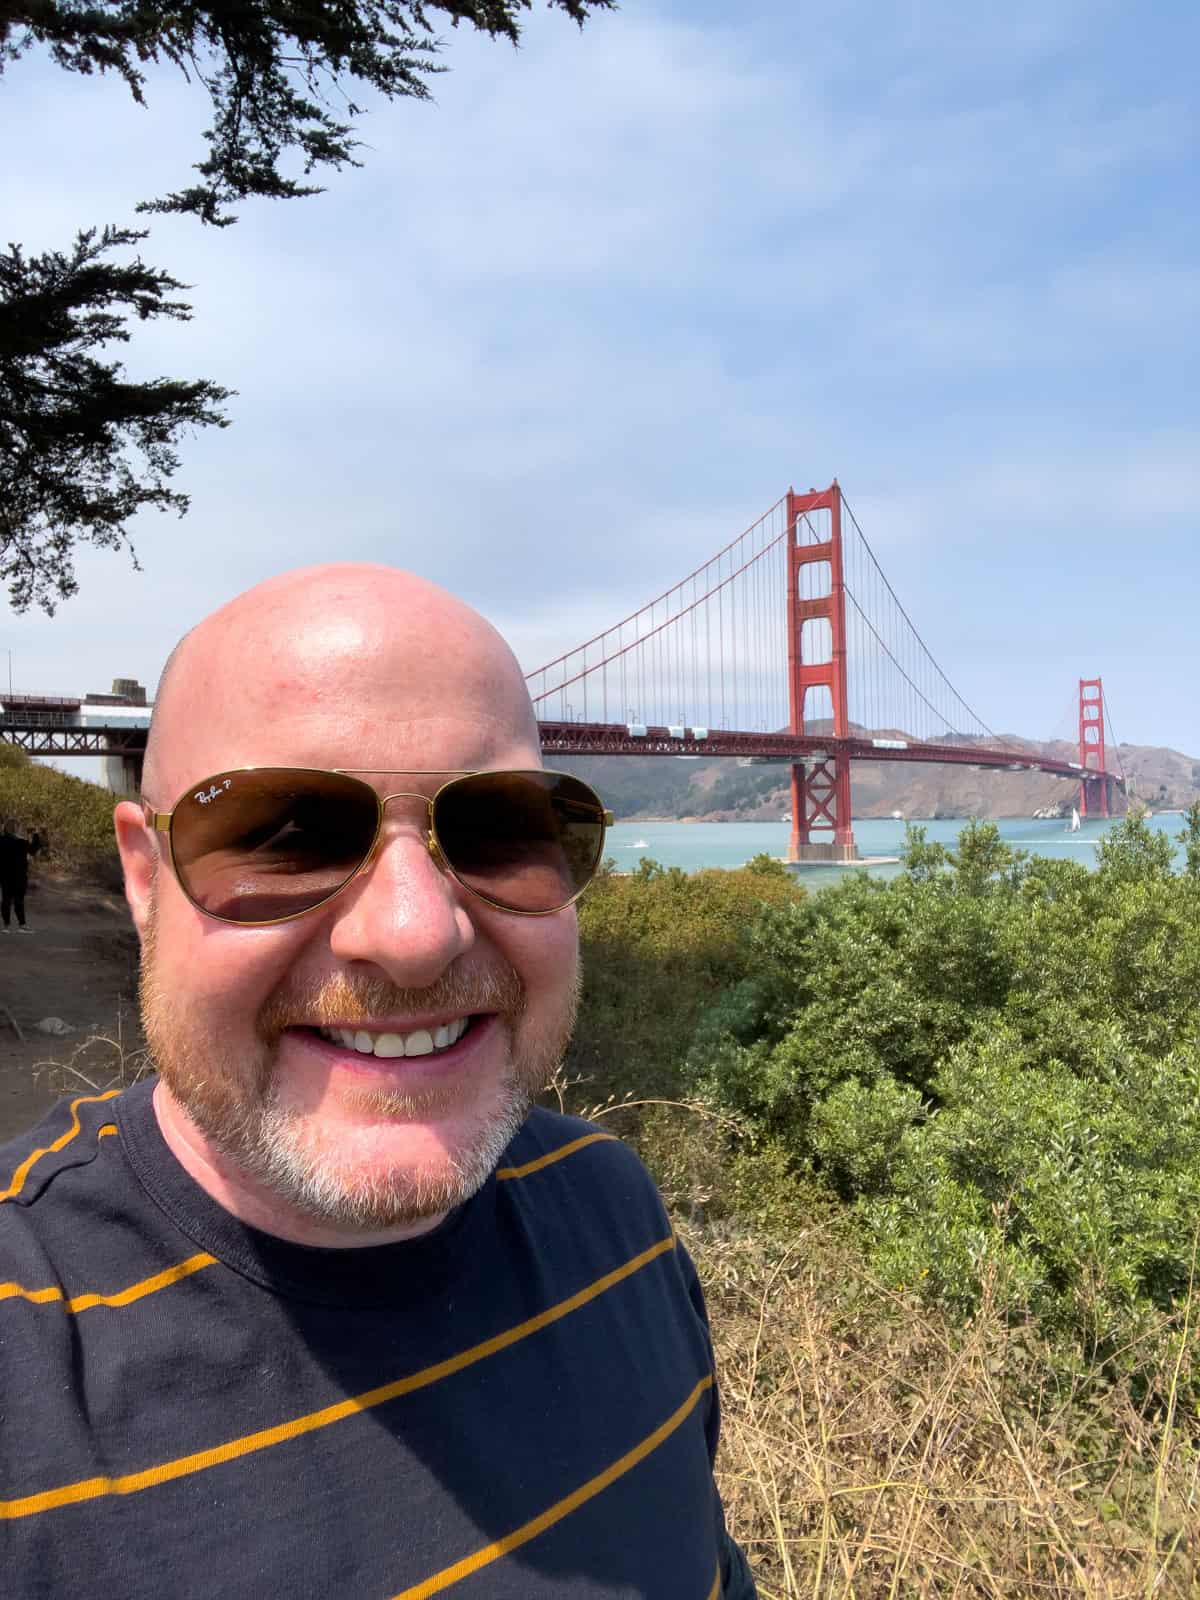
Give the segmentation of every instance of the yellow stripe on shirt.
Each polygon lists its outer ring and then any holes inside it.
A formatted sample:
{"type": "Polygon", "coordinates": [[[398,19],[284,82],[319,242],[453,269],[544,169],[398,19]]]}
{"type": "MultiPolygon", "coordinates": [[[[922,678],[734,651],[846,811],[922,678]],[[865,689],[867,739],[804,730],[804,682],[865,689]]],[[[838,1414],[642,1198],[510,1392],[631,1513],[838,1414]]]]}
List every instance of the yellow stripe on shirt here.
{"type": "MultiPolygon", "coordinates": [[[[67,1299],[58,1286],[29,1290],[14,1282],[0,1282],[0,1301],[18,1298],[34,1305],[62,1303],[66,1311],[72,1314],[98,1306],[119,1307],[127,1306],[161,1289],[169,1287],[205,1267],[215,1264],[216,1258],[207,1253],[200,1253],[172,1267],[111,1294],[88,1292],[67,1299]]],[[[555,1162],[592,1143],[603,1140],[614,1141],[614,1135],[596,1132],[577,1139],[519,1167],[497,1169],[497,1180],[509,1180],[523,1177],[555,1162]]],[[[116,1123],[107,1123],[97,1129],[97,1138],[118,1134],[116,1123]]],[[[47,1151],[39,1151],[26,1162],[26,1169],[37,1156],[47,1151]]],[[[19,1171],[14,1179],[23,1181],[24,1173],[19,1171]]],[[[77,1126],[70,1137],[79,1131],[77,1126]]]]}
{"type": "Polygon", "coordinates": [[[83,1104],[96,1103],[110,1099],[121,1093],[121,1089],[114,1089],[98,1095],[80,1097],[73,1102],[70,1108],[72,1123],[69,1129],[50,1145],[33,1151],[17,1168],[8,1188],[0,1192],[0,1202],[8,1200],[19,1194],[32,1167],[45,1155],[59,1152],[82,1131],[77,1109],[83,1104]]]}
{"type": "Polygon", "coordinates": [[[26,1289],[14,1282],[0,1283],[0,1300],[19,1298],[33,1304],[63,1303],[66,1311],[73,1314],[98,1306],[123,1307],[176,1283],[204,1268],[216,1264],[216,1258],[210,1254],[201,1252],[173,1266],[111,1294],[89,1292],[66,1299],[62,1289],[56,1286],[33,1290],[26,1289]]]}
{"type": "Polygon", "coordinates": [[[413,1374],[288,1421],[142,1470],[114,1477],[99,1476],[0,1503],[0,1520],[12,1520],[115,1494],[131,1494],[205,1470],[313,1432],[432,1385],[514,1345],[571,1314],[674,1248],[676,1239],[672,1233],[566,1299],[491,1338],[413,1374]]]}
{"type": "Polygon", "coordinates": [[[497,1181],[507,1181],[524,1177],[556,1162],[584,1147],[600,1141],[619,1142],[614,1135],[601,1132],[594,1132],[581,1137],[518,1167],[498,1168],[496,1172],[497,1181]]]}
{"type": "Polygon", "coordinates": [[[637,1445],[588,1481],[510,1533],[427,1579],[400,1592],[392,1600],[423,1600],[440,1593],[539,1536],[607,1488],[646,1458],[687,1419],[704,1393],[712,1387],[713,1377],[709,1374],[698,1382],[683,1403],[657,1428],[637,1445]]]}

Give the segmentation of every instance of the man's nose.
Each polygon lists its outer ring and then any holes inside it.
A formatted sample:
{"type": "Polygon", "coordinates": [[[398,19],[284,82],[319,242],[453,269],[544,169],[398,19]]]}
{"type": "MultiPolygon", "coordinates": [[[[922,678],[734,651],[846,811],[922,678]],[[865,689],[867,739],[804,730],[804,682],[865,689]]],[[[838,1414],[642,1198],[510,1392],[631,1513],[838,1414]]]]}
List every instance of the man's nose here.
{"type": "Polygon", "coordinates": [[[371,862],[337,899],[330,934],[331,951],[340,961],[372,963],[400,987],[422,988],[438,980],[457,957],[467,952],[475,941],[475,927],[465,905],[465,892],[438,865],[428,847],[426,830],[408,824],[393,832],[386,832],[371,862]]]}

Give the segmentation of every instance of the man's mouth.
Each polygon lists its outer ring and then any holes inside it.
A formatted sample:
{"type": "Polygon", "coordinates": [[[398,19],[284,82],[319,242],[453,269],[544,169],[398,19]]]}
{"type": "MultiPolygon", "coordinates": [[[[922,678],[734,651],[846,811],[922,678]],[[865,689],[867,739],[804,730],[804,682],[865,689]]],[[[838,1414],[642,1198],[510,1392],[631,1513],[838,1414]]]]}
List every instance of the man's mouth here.
{"type": "Polygon", "coordinates": [[[314,1029],[317,1035],[331,1044],[362,1054],[388,1059],[425,1056],[449,1049],[463,1036],[473,1021],[472,1016],[463,1016],[429,1029],[421,1028],[405,1033],[358,1028],[318,1027],[314,1029]]]}

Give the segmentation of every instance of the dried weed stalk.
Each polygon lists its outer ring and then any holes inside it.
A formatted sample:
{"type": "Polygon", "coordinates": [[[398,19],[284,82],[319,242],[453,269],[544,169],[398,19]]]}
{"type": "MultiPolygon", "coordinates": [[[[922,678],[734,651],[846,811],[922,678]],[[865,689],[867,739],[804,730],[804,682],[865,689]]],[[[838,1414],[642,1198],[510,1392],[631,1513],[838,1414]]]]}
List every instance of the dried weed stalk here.
{"type": "MultiPolygon", "coordinates": [[[[955,1329],[915,1301],[874,1281],[844,1240],[818,1228],[785,1249],[749,1235],[681,1226],[709,1296],[723,1395],[723,1442],[720,1473],[730,1527],[751,1556],[763,1600],[937,1597],[1089,1596],[1099,1600],[1196,1594],[1200,1521],[1200,1443],[1172,1404],[1166,1416],[1145,1416],[1122,1388],[1066,1381],[1032,1327],[1007,1325],[988,1302],[967,1329],[955,1329]]],[[[1197,1355],[1189,1301],[1175,1320],[1177,1363],[1161,1390],[1175,1396],[1197,1355]]]]}

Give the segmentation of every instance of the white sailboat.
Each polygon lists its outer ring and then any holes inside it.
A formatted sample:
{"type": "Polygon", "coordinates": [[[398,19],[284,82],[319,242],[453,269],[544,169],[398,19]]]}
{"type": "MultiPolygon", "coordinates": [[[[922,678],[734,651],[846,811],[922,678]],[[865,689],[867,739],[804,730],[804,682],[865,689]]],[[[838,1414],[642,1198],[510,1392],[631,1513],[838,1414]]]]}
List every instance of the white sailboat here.
{"type": "Polygon", "coordinates": [[[1071,818],[1066,831],[1073,833],[1079,831],[1081,826],[1080,817],[1077,808],[1072,807],[1071,818]]]}

